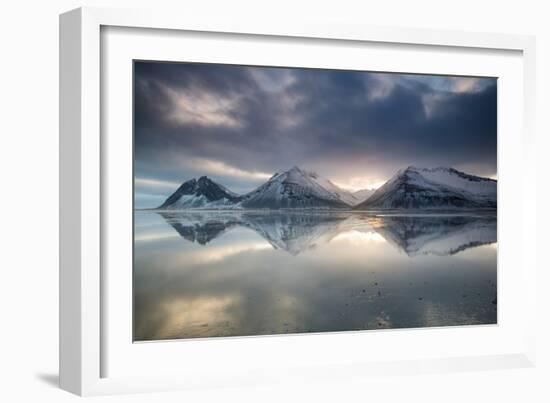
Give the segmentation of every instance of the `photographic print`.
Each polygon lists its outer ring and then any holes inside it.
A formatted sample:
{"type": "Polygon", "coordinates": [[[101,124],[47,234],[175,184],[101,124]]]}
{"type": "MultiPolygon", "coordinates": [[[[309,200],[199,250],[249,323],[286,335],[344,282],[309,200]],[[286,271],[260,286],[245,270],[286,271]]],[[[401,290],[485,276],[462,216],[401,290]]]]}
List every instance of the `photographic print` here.
{"type": "Polygon", "coordinates": [[[133,74],[134,130],[134,204],[133,337],[136,342],[181,339],[497,324],[497,80],[493,78],[318,69],[148,61],[135,61],[133,74]]]}

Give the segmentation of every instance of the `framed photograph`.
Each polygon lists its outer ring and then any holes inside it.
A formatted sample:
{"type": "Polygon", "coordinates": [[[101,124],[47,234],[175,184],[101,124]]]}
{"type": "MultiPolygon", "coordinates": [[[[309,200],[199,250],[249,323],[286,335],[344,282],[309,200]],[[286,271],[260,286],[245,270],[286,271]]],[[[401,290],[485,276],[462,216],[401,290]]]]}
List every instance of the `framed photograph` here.
{"type": "Polygon", "coordinates": [[[497,325],[497,79],[493,77],[469,77],[319,69],[134,60],[134,207],[133,342],[198,338],[469,325],[497,325]]]}
{"type": "Polygon", "coordinates": [[[118,393],[287,381],[302,378],[330,380],[351,374],[355,376],[529,366],[534,362],[533,310],[536,287],[534,254],[534,203],[523,190],[532,187],[533,147],[534,39],[526,36],[363,27],[311,22],[298,25],[259,21],[215,21],[166,13],[85,8],[60,16],[60,127],[61,236],[60,293],[60,383],[63,388],[81,395],[118,393]]]}

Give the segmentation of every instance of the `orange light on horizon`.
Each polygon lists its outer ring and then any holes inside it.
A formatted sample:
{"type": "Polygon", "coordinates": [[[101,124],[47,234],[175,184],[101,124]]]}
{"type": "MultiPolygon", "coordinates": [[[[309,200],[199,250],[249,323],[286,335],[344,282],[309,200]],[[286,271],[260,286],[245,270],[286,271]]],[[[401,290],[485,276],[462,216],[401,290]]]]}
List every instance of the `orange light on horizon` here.
{"type": "Polygon", "coordinates": [[[345,182],[334,182],[337,186],[343,189],[351,192],[355,192],[361,190],[375,190],[379,188],[384,185],[387,181],[377,179],[373,180],[364,178],[352,178],[345,182]]]}

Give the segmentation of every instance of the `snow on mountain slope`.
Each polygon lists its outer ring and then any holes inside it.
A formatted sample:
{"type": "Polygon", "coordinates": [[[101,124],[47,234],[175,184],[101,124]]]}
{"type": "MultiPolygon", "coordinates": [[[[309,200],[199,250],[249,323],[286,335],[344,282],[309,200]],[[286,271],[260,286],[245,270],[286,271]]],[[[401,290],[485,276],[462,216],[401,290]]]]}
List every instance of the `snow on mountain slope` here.
{"type": "Polygon", "coordinates": [[[329,180],[320,176],[314,172],[306,172],[306,174],[318,184],[325,189],[332,193],[336,194],[339,198],[347,204],[352,206],[357,204],[362,201],[352,193],[341,188],[336,185],[329,180]]]}
{"type": "Polygon", "coordinates": [[[497,204],[496,194],[497,190],[497,181],[490,179],[469,175],[451,168],[438,168],[430,169],[411,167],[399,171],[370,197],[365,201],[356,206],[358,209],[367,208],[404,208],[408,209],[429,208],[496,208],[497,204]]]}
{"type": "Polygon", "coordinates": [[[368,199],[376,190],[377,189],[361,189],[361,190],[354,192],[353,191],[353,196],[358,200],[356,204],[360,203],[368,199]]]}
{"type": "Polygon", "coordinates": [[[411,166],[399,172],[376,191],[362,190],[353,194],[340,188],[330,181],[313,172],[309,172],[296,167],[284,172],[275,174],[265,183],[250,193],[240,196],[230,191],[221,185],[204,176],[198,179],[192,179],[183,183],[158,209],[238,209],[242,208],[263,209],[306,209],[347,208],[353,206],[358,209],[379,208],[429,209],[434,208],[496,208],[497,181],[490,179],[469,175],[451,168],[441,168],[425,169],[411,166]],[[373,193],[366,200],[360,201],[371,192],[373,193]]]}
{"type": "Polygon", "coordinates": [[[485,178],[467,174],[452,168],[437,167],[439,168],[427,169],[423,169],[415,168],[419,173],[430,182],[443,184],[449,187],[463,190],[476,196],[485,197],[491,197],[496,199],[497,185],[496,187],[497,182],[493,179],[485,178]]]}
{"type": "Polygon", "coordinates": [[[201,208],[224,208],[231,207],[240,201],[240,197],[236,194],[230,191],[221,185],[213,181],[204,175],[198,179],[192,179],[183,183],[158,209],[178,209],[201,208]]]}
{"type": "Polygon", "coordinates": [[[270,209],[291,208],[345,208],[350,206],[344,201],[341,194],[335,190],[337,187],[328,181],[321,178],[316,174],[307,172],[297,167],[294,167],[286,172],[276,174],[265,183],[253,191],[243,196],[242,202],[238,203],[245,208],[266,208],[270,209]],[[331,190],[325,188],[324,186],[328,186],[331,190]]]}

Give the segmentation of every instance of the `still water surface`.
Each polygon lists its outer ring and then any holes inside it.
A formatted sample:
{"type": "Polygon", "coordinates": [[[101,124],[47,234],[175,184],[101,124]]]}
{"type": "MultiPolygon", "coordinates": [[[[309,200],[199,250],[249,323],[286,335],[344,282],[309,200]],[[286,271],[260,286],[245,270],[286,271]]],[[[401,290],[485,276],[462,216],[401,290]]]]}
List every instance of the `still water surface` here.
{"type": "Polygon", "coordinates": [[[135,211],[134,289],[134,340],[139,341],[224,336],[233,336],[417,327],[492,324],[496,323],[496,292],[497,260],[496,215],[487,213],[410,215],[366,213],[308,213],[216,212],[212,211],[159,213],[151,211],[135,211]]]}

